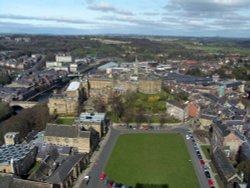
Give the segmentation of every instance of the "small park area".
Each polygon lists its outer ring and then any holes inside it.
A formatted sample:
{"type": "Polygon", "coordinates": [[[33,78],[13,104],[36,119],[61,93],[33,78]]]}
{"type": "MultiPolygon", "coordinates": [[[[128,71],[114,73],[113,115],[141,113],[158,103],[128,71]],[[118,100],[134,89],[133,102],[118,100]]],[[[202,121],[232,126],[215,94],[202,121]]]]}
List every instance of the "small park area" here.
{"type": "Polygon", "coordinates": [[[77,117],[58,117],[55,122],[57,124],[72,125],[74,122],[76,118],[77,117]]]}
{"type": "Polygon", "coordinates": [[[183,138],[180,134],[125,134],[120,136],[106,165],[105,172],[110,180],[132,186],[135,188],[152,187],[178,188],[185,187],[199,188],[199,184],[189,155],[183,138]]]}

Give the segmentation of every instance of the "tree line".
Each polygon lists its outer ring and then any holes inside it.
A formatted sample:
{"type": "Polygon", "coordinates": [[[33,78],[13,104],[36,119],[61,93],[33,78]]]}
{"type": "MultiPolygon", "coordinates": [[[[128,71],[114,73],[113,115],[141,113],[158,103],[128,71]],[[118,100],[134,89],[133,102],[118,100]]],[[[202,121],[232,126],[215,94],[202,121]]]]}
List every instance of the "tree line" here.
{"type": "Polygon", "coordinates": [[[1,141],[0,139],[0,144],[3,144],[3,140],[4,136],[7,132],[20,132],[20,136],[23,140],[27,135],[27,134],[33,130],[36,131],[40,131],[44,129],[45,129],[46,125],[50,118],[48,108],[46,105],[37,105],[32,108],[23,110],[19,113],[17,115],[13,116],[0,124],[0,135],[1,141]]]}

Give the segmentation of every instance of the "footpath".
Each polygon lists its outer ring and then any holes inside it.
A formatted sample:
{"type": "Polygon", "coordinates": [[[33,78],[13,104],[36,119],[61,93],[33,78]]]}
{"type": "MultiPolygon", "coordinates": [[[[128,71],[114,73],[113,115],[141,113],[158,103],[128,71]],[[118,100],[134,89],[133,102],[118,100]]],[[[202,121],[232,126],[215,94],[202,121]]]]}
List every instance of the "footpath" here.
{"type": "Polygon", "coordinates": [[[104,147],[109,139],[111,130],[109,130],[107,134],[103,137],[99,144],[99,149],[95,150],[90,159],[90,162],[87,168],[83,170],[83,171],[77,179],[77,180],[74,185],[73,188],[80,188],[81,185],[83,181],[85,176],[89,174],[89,173],[92,169],[95,164],[95,163],[99,157],[104,147]]]}

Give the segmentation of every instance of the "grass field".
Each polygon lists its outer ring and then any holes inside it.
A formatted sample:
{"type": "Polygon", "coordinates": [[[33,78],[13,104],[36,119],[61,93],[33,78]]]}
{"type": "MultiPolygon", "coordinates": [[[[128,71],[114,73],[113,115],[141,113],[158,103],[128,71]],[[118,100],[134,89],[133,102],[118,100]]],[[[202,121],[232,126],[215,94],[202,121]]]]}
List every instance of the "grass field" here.
{"type": "Polygon", "coordinates": [[[56,121],[55,123],[57,124],[72,125],[74,123],[75,117],[59,117],[56,121]]]}
{"type": "MultiPolygon", "coordinates": [[[[136,184],[151,185],[163,185],[160,187],[175,188],[198,188],[199,186],[198,181],[193,168],[192,163],[182,136],[178,134],[126,134],[120,136],[117,142],[105,169],[107,176],[111,179],[121,183],[135,187],[136,184]]],[[[143,187],[143,186],[136,186],[138,187],[143,187]]]]}
{"type": "Polygon", "coordinates": [[[201,145],[201,148],[206,158],[206,159],[210,160],[211,158],[209,153],[210,147],[211,146],[205,145],[201,145]]]}

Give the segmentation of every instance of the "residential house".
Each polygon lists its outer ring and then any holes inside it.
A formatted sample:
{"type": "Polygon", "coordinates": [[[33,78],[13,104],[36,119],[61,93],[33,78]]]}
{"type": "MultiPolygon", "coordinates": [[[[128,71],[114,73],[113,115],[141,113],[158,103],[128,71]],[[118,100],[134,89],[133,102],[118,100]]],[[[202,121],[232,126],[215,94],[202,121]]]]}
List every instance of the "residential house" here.
{"type": "Polygon", "coordinates": [[[87,153],[91,152],[95,149],[99,142],[99,136],[98,132],[93,129],[87,130],[83,127],[76,125],[68,126],[70,125],[64,125],[50,124],[48,123],[45,130],[44,141],[48,144],[52,144],[62,146],[72,147],[82,153],[87,153]]]}
{"type": "Polygon", "coordinates": [[[21,179],[13,174],[0,173],[0,187],[3,188],[55,188],[54,186],[48,183],[44,182],[31,181],[29,180],[21,179]]]}
{"type": "Polygon", "coordinates": [[[98,132],[100,138],[101,137],[107,133],[110,121],[108,119],[106,115],[106,113],[81,113],[77,122],[81,126],[88,130],[88,129],[92,128],[96,131],[98,132]]]}
{"type": "Polygon", "coordinates": [[[166,103],[167,113],[170,115],[174,117],[179,120],[184,121],[188,118],[188,111],[186,107],[187,106],[183,104],[176,101],[169,101],[166,103]]]}
{"type": "Polygon", "coordinates": [[[224,124],[217,124],[219,125],[214,125],[213,128],[212,140],[211,141],[213,146],[217,146],[221,148],[221,149],[225,151],[227,157],[230,157],[234,159],[239,150],[240,147],[244,141],[239,137],[235,130],[232,129],[224,124]]]}
{"type": "Polygon", "coordinates": [[[196,103],[193,101],[191,103],[190,101],[187,105],[188,116],[192,118],[198,117],[200,113],[200,106],[196,103]]]}
{"type": "Polygon", "coordinates": [[[52,184],[58,188],[71,188],[74,182],[79,176],[83,170],[85,167],[86,169],[87,162],[84,154],[76,154],[74,155],[67,157],[65,161],[57,167],[55,171],[53,172],[51,176],[50,175],[46,181],[47,182],[51,184],[52,184]]]}
{"type": "Polygon", "coordinates": [[[221,149],[222,148],[216,147],[215,147],[212,152],[212,159],[213,161],[220,178],[221,179],[223,183],[225,188],[235,188],[235,185],[241,182],[242,180],[236,172],[236,171],[232,165],[229,160],[221,149]]]}

